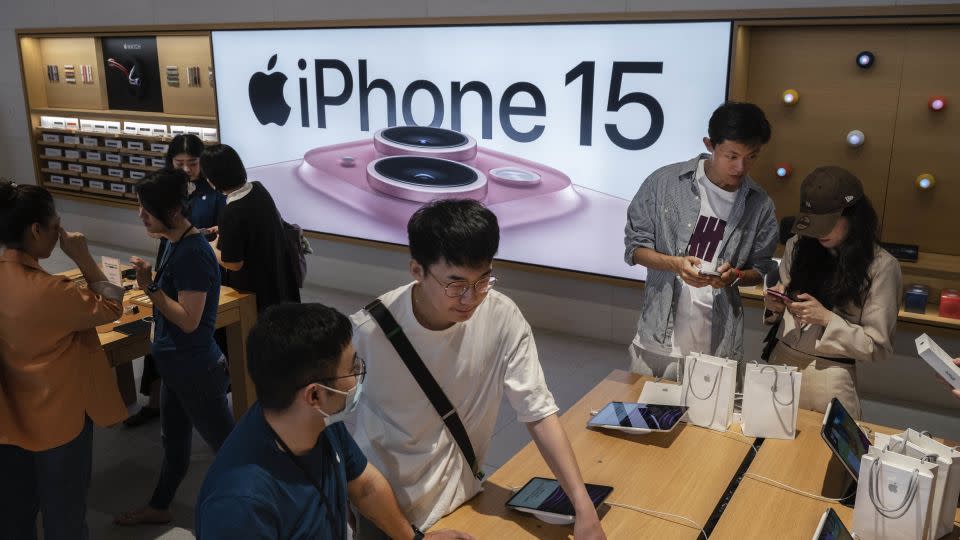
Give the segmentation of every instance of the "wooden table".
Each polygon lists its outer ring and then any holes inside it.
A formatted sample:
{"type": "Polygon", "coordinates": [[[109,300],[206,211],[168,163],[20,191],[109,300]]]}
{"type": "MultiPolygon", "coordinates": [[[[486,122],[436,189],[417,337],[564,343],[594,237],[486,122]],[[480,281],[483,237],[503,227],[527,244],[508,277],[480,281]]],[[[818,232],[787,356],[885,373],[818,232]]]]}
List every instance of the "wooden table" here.
{"type": "MultiPolygon", "coordinates": [[[[753,478],[751,474],[767,478],[806,492],[829,498],[843,497],[843,483],[848,475],[819,435],[824,414],[800,409],[798,415],[798,432],[795,440],[765,440],[712,534],[711,539],[774,538],[794,538],[807,540],[812,536],[824,511],[828,508],[833,508],[847,527],[852,530],[853,509],[840,504],[821,501],[783,489],[764,480],[753,478]]],[[[890,434],[904,430],[869,424],[863,424],[878,432],[890,434]]],[[[948,538],[960,538],[960,529],[956,528],[948,538]]],[[[960,525],[960,510],[956,517],[960,525]]]]}
{"type": "MultiPolygon", "coordinates": [[[[751,447],[753,439],[734,433],[720,433],[686,424],[679,425],[670,434],[626,435],[611,431],[594,431],[586,428],[590,410],[599,410],[610,401],[636,401],[645,380],[638,375],[616,370],[609,375],[559,419],[569,438],[586,482],[614,486],[608,501],[684,516],[701,525],[707,521],[751,447]]],[[[512,488],[520,488],[532,476],[553,477],[532,441],[485,481],[484,491],[438,522],[432,529],[452,528],[469,532],[479,539],[515,539],[526,538],[557,539],[572,537],[573,527],[549,525],[525,514],[507,509],[504,504],[512,494],[512,488]]],[[[628,509],[603,506],[601,510],[601,521],[608,538],[694,539],[701,533],[690,524],[670,521],[628,509]]]]}
{"type": "MultiPolygon", "coordinates": [[[[255,295],[241,293],[229,287],[221,287],[216,324],[216,328],[226,328],[227,349],[224,353],[228,361],[231,383],[233,409],[235,417],[239,418],[255,401],[255,391],[246,368],[246,338],[257,317],[255,295]]],[[[149,336],[131,336],[112,330],[117,325],[141,319],[152,314],[152,309],[138,305],[139,314],[124,314],[119,321],[106,324],[97,328],[101,344],[111,366],[116,369],[118,385],[125,403],[129,405],[136,401],[136,391],[132,365],[133,360],[149,353],[149,336]]],[[[124,295],[124,307],[131,306],[130,299],[144,294],[139,290],[131,290],[124,295]]],[[[69,277],[79,277],[79,270],[62,273],[69,277]]]]}

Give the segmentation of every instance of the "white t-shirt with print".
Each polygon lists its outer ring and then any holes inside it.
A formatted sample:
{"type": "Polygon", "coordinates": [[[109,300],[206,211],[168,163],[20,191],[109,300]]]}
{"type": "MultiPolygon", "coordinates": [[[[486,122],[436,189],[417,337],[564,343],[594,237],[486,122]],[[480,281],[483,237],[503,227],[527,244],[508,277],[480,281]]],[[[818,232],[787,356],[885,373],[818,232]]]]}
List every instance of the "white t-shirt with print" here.
{"type": "MultiPolygon", "coordinates": [[[[701,269],[715,269],[720,266],[717,257],[727,224],[737,193],[724,190],[711,182],[705,174],[705,160],[699,160],[695,176],[700,194],[700,213],[694,225],[686,254],[696,256],[703,261],[701,269]]],[[[683,356],[693,352],[711,354],[712,320],[713,296],[716,292],[710,285],[696,289],[682,282],[675,317],[673,340],[673,353],[683,356]]]]}
{"type": "MultiPolygon", "coordinates": [[[[443,422],[374,319],[362,309],[351,316],[356,352],[367,361],[367,374],[359,402],[354,436],[363,453],[387,478],[406,517],[420,528],[425,529],[475,495],[481,486],[443,422]]],[[[447,396],[456,408],[469,436],[479,463],[483,462],[489,448],[502,398],[506,395],[521,422],[527,423],[539,420],[557,412],[558,408],[546,384],[530,327],[513,301],[493,289],[468,320],[441,331],[426,330],[416,319],[412,310],[412,283],[386,293],[380,297],[447,396]]]]}

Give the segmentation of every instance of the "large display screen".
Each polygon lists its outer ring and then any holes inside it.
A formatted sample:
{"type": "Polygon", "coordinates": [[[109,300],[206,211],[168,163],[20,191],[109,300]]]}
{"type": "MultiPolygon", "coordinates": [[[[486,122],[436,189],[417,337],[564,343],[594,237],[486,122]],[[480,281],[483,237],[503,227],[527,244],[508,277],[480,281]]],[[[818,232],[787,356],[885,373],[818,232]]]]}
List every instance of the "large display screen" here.
{"type": "Polygon", "coordinates": [[[406,244],[406,221],[423,203],[436,198],[467,197],[481,200],[497,215],[501,226],[500,259],[603,275],[645,280],[645,270],[624,264],[623,231],[628,203],[646,177],[658,168],[702,153],[709,115],[726,97],[731,24],[727,22],[681,22],[673,23],[604,23],[348,28],[214,32],[212,36],[221,139],[238,150],[252,178],[265,184],[286,220],[313,231],[400,244],[406,244]]]}

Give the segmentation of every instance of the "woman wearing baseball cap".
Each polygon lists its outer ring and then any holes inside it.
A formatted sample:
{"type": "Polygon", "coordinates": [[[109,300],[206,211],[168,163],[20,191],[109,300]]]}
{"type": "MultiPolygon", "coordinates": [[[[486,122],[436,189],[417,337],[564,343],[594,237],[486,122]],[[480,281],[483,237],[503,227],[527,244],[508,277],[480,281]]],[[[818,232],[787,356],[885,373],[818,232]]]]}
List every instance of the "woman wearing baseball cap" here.
{"type": "Polygon", "coordinates": [[[863,362],[881,361],[890,357],[893,351],[891,340],[898,316],[901,287],[901,270],[898,262],[879,245],[878,217],[858,178],[842,167],[819,167],[806,177],[801,186],[800,207],[794,230],[796,235],[787,242],[780,268],[781,284],[773,288],[791,299],[782,301],[770,295],[765,295],[766,308],[775,314],[766,322],[779,325],[776,344],[769,359],[770,364],[796,365],[802,373],[800,408],[823,412],[834,396],[857,419],[862,412],[856,389],[856,364],[863,362]]]}

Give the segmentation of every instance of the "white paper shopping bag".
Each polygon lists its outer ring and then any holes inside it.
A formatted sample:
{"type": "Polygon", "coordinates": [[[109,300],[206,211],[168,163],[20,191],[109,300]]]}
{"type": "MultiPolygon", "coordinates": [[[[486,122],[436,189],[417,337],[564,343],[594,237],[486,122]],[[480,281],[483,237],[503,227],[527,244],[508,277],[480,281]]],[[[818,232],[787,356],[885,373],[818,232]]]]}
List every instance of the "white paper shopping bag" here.
{"type": "Polygon", "coordinates": [[[938,465],[872,446],[861,461],[853,524],[853,531],[859,538],[875,540],[926,540],[931,523],[931,512],[938,465]]]}
{"type": "Polygon", "coordinates": [[[889,437],[878,435],[877,446],[911,457],[935,462],[937,466],[937,479],[934,491],[931,512],[931,523],[927,540],[935,540],[948,534],[953,531],[957,500],[960,495],[960,452],[937,441],[924,432],[910,429],[889,437]]]}
{"type": "Polygon", "coordinates": [[[730,425],[733,412],[737,370],[737,361],[697,353],[685,357],[681,394],[682,404],[688,407],[688,423],[720,431],[726,431],[730,425]]]}
{"type": "Polygon", "coordinates": [[[746,365],[744,376],[742,413],[742,433],[747,436],[780,439],[794,439],[795,437],[802,374],[793,366],[779,366],[754,363],[746,365]]]}

